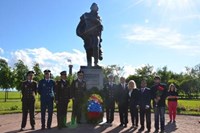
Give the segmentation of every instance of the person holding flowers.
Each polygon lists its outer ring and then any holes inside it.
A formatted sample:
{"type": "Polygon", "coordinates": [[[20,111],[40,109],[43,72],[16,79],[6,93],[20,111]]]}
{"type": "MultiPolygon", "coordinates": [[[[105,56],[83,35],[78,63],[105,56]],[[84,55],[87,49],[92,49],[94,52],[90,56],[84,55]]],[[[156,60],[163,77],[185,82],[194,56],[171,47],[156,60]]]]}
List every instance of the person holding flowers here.
{"type": "Polygon", "coordinates": [[[168,102],[168,106],[169,114],[170,122],[169,120],[170,124],[172,121],[175,122],[177,121],[175,121],[176,117],[177,103],[178,98],[178,94],[176,90],[177,90],[174,84],[170,84],[168,92],[168,98],[167,96],[168,102]]]}
{"type": "Polygon", "coordinates": [[[161,78],[159,76],[155,76],[154,79],[154,84],[151,88],[152,97],[153,101],[154,114],[155,126],[154,124],[155,128],[155,133],[157,133],[159,130],[159,121],[160,119],[160,123],[161,133],[163,133],[165,129],[165,108],[166,106],[165,101],[167,96],[167,92],[166,85],[167,84],[161,83],[161,78]]]}

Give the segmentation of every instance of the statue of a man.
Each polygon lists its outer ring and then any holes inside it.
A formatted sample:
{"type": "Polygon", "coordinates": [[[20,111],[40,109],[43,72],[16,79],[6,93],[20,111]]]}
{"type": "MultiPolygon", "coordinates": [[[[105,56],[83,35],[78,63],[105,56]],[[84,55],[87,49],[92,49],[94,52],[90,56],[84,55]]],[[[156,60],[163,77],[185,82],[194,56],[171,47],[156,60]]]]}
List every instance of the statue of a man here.
{"type": "Polygon", "coordinates": [[[101,20],[99,15],[98,17],[98,9],[99,9],[96,3],[93,3],[90,8],[91,10],[89,13],[87,12],[83,14],[80,18],[80,21],[77,27],[76,31],[77,35],[83,39],[84,43],[84,47],[86,51],[87,62],[87,66],[92,66],[92,56],[94,59],[94,66],[97,66],[98,68],[98,60],[102,60],[103,59],[102,55],[101,44],[100,44],[102,41],[101,37],[101,33],[103,29],[103,25],[101,24],[101,20]]]}

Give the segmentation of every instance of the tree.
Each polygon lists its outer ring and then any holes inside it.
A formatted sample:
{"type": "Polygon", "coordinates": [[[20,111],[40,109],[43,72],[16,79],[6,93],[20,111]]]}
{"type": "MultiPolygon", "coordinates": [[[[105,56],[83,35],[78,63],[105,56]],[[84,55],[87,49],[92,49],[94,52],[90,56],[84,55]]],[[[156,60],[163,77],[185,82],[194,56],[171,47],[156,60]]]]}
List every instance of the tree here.
{"type": "Polygon", "coordinates": [[[21,60],[17,60],[19,61],[16,63],[15,64],[14,72],[15,78],[15,86],[18,91],[22,90],[21,89],[21,82],[26,79],[26,74],[28,71],[28,66],[24,64],[25,63],[21,60]]]}
{"type": "Polygon", "coordinates": [[[136,79],[132,78],[135,76],[133,76],[129,78],[135,80],[135,83],[136,81],[138,88],[140,85],[140,83],[142,79],[146,79],[147,80],[147,84],[150,88],[151,85],[153,85],[153,80],[155,73],[156,72],[153,72],[154,67],[148,64],[143,67],[139,68],[134,71],[136,71],[136,75],[138,75],[134,78],[136,79]]]}
{"type": "Polygon", "coordinates": [[[38,82],[42,79],[44,78],[44,76],[42,72],[38,63],[34,63],[36,64],[33,66],[33,69],[35,73],[34,80],[38,82]]]}
{"type": "Polygon", "coordinates": [[[9,88],[13,88],[14,84],[13,86],[13,74],[10,67],[9,67],[7,62],[5,61],[7,60],[1,59],[0,60],[0,88],[5,89],[5,101],[4,99],[5,103],[7,98],[8,98],[8,90],[9,88]]]}
{"type": "Polygon", "coordinates": [[[129,75],[126,80],[127,84],[130,80],[134,80],[136,84],[137,87],[140,87],[140,83],[143,78],[143,77],[136,75],[129,75]]]}
{"type": "Polygon", "coordinates": [[[118,82],[119,82],[119,77],[123,76],[124,72],[124,67],[122,67],[115,65],[108,65],[107,67],[103,67],[103,73],[105,77],[104,78],[104,83],[107,79],[107,77],[109,74],[113,74],[115,78],[115,81],[118,82]]]}
{"type": "Polygon", "coordinates": [[[173,74],[173,72],[172,71],[168,71],[167,65],[166,67],[165,65],[162,69],[158,69],[157,74],[157,75],[161,76],[161,80],[166,83],[168,83],[168,82],[171,78],[173,74]]]}
{"type": "Polygon", "coordinates": [[[136,71],[136,75],[146,78],[148,78],[154,75],[155,73],[154,74],[153,69],[154,67],[149,65],[148,63],[147,65],[146,65],[143,67],[139,68],[134,71],[136,71]]]}

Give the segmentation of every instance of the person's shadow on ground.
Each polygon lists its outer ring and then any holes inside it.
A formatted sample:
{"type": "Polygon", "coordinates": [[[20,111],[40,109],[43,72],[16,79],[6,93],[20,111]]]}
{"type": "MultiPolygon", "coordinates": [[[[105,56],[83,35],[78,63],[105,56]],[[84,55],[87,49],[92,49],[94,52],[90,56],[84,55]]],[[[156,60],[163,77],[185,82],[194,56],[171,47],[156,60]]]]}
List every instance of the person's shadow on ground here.
{"type": "Polygon", "coordinates": [[[166,133],[170,133],[176,131],[178,129],[175,122],[172,123],[168,122],[166,126],[165,124],[165,131],[166,133]]]}

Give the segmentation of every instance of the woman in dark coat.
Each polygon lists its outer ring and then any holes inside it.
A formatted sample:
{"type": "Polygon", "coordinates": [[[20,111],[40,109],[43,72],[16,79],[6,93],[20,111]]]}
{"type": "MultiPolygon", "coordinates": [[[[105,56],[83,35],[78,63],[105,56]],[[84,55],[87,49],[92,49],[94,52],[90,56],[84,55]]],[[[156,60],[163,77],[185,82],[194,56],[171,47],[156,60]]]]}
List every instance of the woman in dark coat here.
{"type": "Polygon", "coordinates": [[[138,114],[139,102],[138,104],[139,100],[138,102],[139,96],[139,92],[137,88],[136,84],[134,80],[130,80],[128,84],[129,93],[128,91],[129,101],[130,112],[131,114],[132,126],[136,128],[138,127],[138,114]]]}

